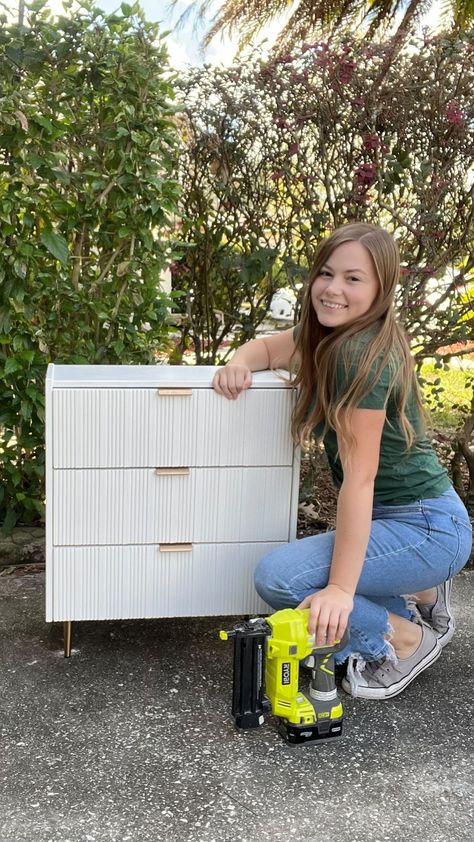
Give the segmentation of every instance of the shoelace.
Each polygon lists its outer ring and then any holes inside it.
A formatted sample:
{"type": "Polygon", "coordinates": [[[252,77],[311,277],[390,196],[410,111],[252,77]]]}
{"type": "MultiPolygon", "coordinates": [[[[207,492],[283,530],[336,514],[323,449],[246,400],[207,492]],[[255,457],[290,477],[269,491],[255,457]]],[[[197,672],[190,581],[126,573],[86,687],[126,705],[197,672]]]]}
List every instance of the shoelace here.
{"type": "Polygon", "coordinates": [[[381,677],[385,677],[390,671],[401,672],[400,668],[392,661],[387,661],[386,657],[376,661],[368,662],[365,669],[369,674],[373,678],[377,679],[376,673],[379,673],[381,677]],[[387,667],[384,669],[384,665],[387,667]]]}
{"type": "Polygon", "coordinates": [[[378,669],[382,667],[386,660],[386,658],[385,657],[375,661],[367,662],[365,669],[365,671],[369,672],[371,674],[378,670],[378,669]]]}

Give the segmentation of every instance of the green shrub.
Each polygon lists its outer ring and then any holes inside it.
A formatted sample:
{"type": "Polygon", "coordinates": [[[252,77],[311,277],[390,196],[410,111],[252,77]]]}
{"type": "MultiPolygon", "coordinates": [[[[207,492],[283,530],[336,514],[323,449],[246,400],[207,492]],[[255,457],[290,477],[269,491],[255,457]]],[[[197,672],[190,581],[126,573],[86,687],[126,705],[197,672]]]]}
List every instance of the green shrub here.
{"type": "Polygon", "coordinates": [[[121,14],[104,15],[87,1],[73,14],[53,19],[42,1],[28,6],[25,25],[4,26],[0,32],[0,76],[2,87],[2,106],[0,116],[0,230],[3,244],[0,265],[0,519],[6,532],[19,520],[30,524],[42,518],[44,503],[44,382],[47,363],[151,363],[167,337],[170,299],[160,291],[160,271],[171,256],[170,235],[179,189],[173,176],[178,148],[166,51],[155,24],[146,23],[138,6],[121,5],[121,14]]]}

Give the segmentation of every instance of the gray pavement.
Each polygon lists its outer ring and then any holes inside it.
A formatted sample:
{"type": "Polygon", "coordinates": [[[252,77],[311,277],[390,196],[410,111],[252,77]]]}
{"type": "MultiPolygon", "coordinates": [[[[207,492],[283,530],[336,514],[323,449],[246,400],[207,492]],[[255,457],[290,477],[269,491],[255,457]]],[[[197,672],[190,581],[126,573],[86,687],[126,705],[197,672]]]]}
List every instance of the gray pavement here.
{"type": "Polygon", "coordinates": [[[62,658],[62,627],[44,623],[44,581],[42,575],[0,578],[0,842],[169,842],[397,842],[406,838],[407,842],[470,842],[473,838],[473,698],[472,611],[474,603],[474,572],[459,574],[453,591],[459,630],[439,660],[395,700],[384,702],[357,701],[345,696],[345,738],[331,744],[299,748],[287,746],[277,734],[273,719],[253,732],[237,732],[230,717],[232,644],[219,641],[218,629],[231,623],[229,618],[184,619],[74,624],[72,659],[62,658]]]}

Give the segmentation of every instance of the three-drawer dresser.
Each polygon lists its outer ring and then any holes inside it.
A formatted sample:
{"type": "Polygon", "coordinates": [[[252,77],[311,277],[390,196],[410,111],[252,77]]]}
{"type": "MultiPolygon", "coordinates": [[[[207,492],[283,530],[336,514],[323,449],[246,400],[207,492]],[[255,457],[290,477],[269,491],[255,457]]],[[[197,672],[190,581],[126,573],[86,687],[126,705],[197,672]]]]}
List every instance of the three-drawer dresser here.
{"type": "Polygon", "coordinates": [[[70,655],[71,621],[137,618],[250,614],[269,611],[254,589],[253,576],[256,564],[268,551],[295,538],[299,479],[299,454],[290,437],[290,419],[295,395],[283,377],[270,371],[254,373],[252,387],[232,402],[219,395],[211,388],[215,367],[169,366],[107,366],[49,365],[46,386],[46,621],[65,623],[65,654],[70,655]]]}

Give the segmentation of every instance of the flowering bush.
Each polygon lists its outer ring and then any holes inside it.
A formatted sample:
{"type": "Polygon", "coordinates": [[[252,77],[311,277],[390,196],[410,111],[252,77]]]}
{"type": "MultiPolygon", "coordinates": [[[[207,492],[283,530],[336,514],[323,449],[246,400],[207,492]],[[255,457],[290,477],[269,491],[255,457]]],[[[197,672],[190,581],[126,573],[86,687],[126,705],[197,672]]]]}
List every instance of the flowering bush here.
{"type": "MultiPolygon", "coordinates": [[[[180,160],[181,212],[188,220],[180,232],[187,253],[174,277],[175,287],[185,291],[181,349],[192,341],[200,361],[214,362],[220,344],[232,333],[231,347],[253,336],[278,286],[291,286],[298,295],[319,240],[335,227],[352,220],[364,220],[383,225],[395,235],[401,250],[402,272],[396,302],[419,361],[428,356],[438,356],[437,366],[443,366],[443,346],[456,344],[462,354],[474,345],[474,71],[474,31],[461,35],[425,37],[420,42],[408,44],[392,64],[393,43],[379,44],[352,41],[304,44],[300,52],[267,61],[256,58],[230,68],[192,70],[180,83],[180,96],[186,116],[182,127],[187,150],[180,160]]],[[[474,462],[469,462],[471,492],[474,496],[474,462]]],[[[433,384],[433,401],[440,401],[439,384],[433,384]]]]}
{"type": "MultiPolygon", "coordinates": [[[[474,31],[460,36],[427,36],[402,51],[393,65],[387,64],[393,45],[355,42],[304,44],[300,52],[264,61],[257,58],[232,67],[192,70],[179,86],[185,115],[186,153],[181,157],[182,214],[192,221],[182,229],[190,291],[183,313],[188,337],[215,350],[226,332],[234,331],[236,345],[257,327],[256,316],[263,319],[263,308],[250,307],[252,323],[242,324],[237,290],[242,274],[243,256],[265,248],[268,260],[260,263],[262,273],[253,289],[263,304],[279,283],[298,287],[322,235],[349,220],[365,220],[381,224],[394,233],[401,250],[403,272],[396,302],[419,359],[434,354],[440,346],[472,339],[474,325],[473,302],[474,234],[473,173],[474,145],[474,31]],[[220,308],[226,318],[214,326],[215,284],[220,288],[220,308]],[[233,305],[224,290],[232,291],[233,305]]],[[[247,288],[244,298],[254,294],[247,288]]]]}

